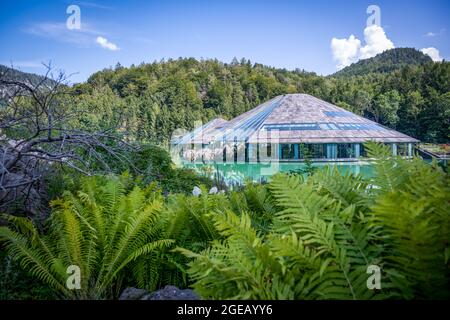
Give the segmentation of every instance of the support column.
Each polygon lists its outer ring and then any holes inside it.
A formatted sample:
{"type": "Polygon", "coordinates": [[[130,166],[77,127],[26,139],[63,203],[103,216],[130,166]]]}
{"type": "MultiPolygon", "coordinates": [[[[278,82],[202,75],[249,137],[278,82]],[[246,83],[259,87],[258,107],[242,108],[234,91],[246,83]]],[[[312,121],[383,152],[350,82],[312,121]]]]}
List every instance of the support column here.
{"type": "Polygon", "coordinates": [[[355,158],[359,158],[360,156],[360,144],[358,143],[356,144],[354,144],[354,146],[355,158]]]}
{"type": "Polygon", "coordinates": [[[412,147],[412,143],[408,143],[408,157],[412,157],[413,156],[412,147]]]}
{"type": "Polygon", "coordinates": [[[299,158],[299,144],[294,144],[294,159],[298,160],[299,158]]]}

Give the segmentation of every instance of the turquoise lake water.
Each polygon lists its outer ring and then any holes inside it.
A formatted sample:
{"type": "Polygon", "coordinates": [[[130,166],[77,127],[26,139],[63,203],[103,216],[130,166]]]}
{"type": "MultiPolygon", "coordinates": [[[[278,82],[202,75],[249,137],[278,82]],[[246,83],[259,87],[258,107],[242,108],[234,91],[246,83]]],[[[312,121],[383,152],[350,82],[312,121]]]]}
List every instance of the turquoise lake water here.
{"type": "MultiPolygon", "coordinates": [[[[300,170],[305,167],[305,163],[295,163],[273,163],[269,164],[255,163],[206,164],[196,163],[183,163],[184,167],[193,169],[200,174],[207,175],[213,177],[218,173],[228,186],[241,184],[246,180],[251,180],[255,182],[266,181],[270,181],[271,176],[279,172],[288,172],[300,170]]],[[[314,167],[322,168],[325,166],[331,166],[336,167],[340,172],[344,173],[348,172],[356,174],[360,174],[364,177],[369,178],[373,175],[373,168],[369,162],[335,162],[327,163],[313,163],[314,167]]]]}

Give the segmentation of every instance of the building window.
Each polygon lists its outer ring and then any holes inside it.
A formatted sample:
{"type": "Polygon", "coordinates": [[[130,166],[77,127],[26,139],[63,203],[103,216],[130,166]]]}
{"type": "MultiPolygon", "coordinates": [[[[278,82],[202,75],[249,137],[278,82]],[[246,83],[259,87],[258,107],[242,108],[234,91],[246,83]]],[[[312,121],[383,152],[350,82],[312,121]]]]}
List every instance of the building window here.
{"type": "Polygon", "coordinates": [[[249,144],[247,143],[245,143],[245,147],[244,156],[245,162],[247,162],[248,164],[249,160],[249,144]]]}
{"type": "Polygon", "coordinates": [[[327,159],[336,159],[337,157],[337,144],[326,144],[327,159]]]}
{"type": "Polygon", "coordinates": [[[364,158],[367,158],[368,157],[367,150],[362,142],[360,145],[360,156],[364,158]]]}
{"type": "Polygon", "coordinates": [[[257,149],[257,157],[258,161],[263,160],[272,156],[272,147],[270,143],[259,143],[257,149]]]}
{"type": "Polygon", "coordinates": [[[397,155],[402,156],[408,156],[408,144],[406,143],[397,143],[397,155]]]}
{"type": "Polygon", "coordinates": [[[326,149],[326,144],[305,144],[300,147],[300,158],[304,158],[321,159],[326,158],[327,154],[326,149]]]}
{"type": "Polygon", "coordinates": [[[295,158],[294,145],[295,144],[282,144],[280,145],[281,155],[281,159],[293,159],[295,158]]]}
{"type": "Polygon", "coordinates": [[[355,154],[354,149],[352,144],[338,144],[337,147],[337,158],[354,158],[355,156],[355,154]]]}
{"type": "Polygon", "coordinates": [[[259,164],[260,160],[260,145],[261,144],[257,143],[256,148],[256,153],[257,161],[259,164]]]}

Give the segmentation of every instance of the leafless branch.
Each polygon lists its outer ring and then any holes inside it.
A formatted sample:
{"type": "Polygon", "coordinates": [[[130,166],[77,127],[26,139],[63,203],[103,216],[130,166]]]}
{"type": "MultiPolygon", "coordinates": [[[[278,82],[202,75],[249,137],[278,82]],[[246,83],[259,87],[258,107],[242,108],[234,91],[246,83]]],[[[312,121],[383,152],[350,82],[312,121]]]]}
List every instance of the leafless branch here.
{"type": "Polygon", "coordinates": [[[0,73],[0,210],[8,209],[8,206],[18,200],[24,201],[28,210],[41,200],[43,191],[39,189],[42,184],[43,173],[56,164],[60,164],[84,174],[89,175],[95,173],[92,169],[92,163],[102,167],[103,172],[111,171],[105,156],[124,162],[129,162],[123,151],[132,147],[118,137],[114,128],[102,131],[90,132],[71,127],[70,121],[80,116],[79,111],[66,103],[62,103],[69,90],[67,86],[68,79],[64,73],[60,72],[54,77],[50,63],[48,64],[45,76],[38,79],[21,79],[13,76],[10,69],[0,73]]]}

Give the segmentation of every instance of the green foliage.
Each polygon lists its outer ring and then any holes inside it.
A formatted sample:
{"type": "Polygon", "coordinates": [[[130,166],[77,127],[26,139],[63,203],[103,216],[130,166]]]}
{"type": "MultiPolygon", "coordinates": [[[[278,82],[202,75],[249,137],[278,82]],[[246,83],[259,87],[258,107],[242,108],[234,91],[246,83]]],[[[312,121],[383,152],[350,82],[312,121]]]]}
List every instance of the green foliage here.
{"type": "Polygon", "coordinates": [[[19,263],[6,254],[6,252],[0,252],[0,300],[39,300],[54,299],[55,297],[54,293],[49,287],[32,277],[19,267],[19,263]]]}
{"type": "Polygon", "coordinates": [[[8,77],[8,79],[16,81],[21,81],[26,80],[33,84],[36,84],[40,82],[44,81],[44,84],[46,84],[50,85],[54,83],[51,79],[47,79],[43,76],[32,73],[27,73],[4,65],[0,65],[0,73],[5,73],[8,77]]]}
{"type": "MultiPolygon", "coordinates": [[[[0,268],[0,275],[10,275],[17,264],[44,285],[28,293],[13,292],[11,281],[3,281],[4,289],[0,293],[7,298],[51,298],[50,287],[60,298],[113,298],[127,285],[155,290],[169,283],[182,287],[192,286],[203,298],[227,299],[449,299],[450,224],[448,207],[450,190],[449,177],[436,163],[428,164],[418,158],[410,160],[392,156],[388,147],[374,143],[367,143],[368,156],[374,159],[375,174],[369,181],[352,174],[340,174],[336,168],[327,167],[308,176],[296,174],[278,174],[266,185],[249,183],[241,189],[227,193],[211,194],[202,186],[202,195],[170,194],[164,199],[153,182],[146,188],[137,187],[144,182],[134,180],[130,174],[117,177],[96,177],[64,182],[69,188],[62,197],[52,202],[53,212],[46,224],[38,228],[27,219],[9,216],[4,217],[11,225],[0,227],[0,243],[11,258],[4,258],[0,268]],[[81,269],[81,290],[67,290],[66,285],[68,265],[78,265],[81,269]],[[374,264],[381,268],[381,289],[373,290],[367,288],[367,267],[374,264]]],[[[159,169],[152,168],[149,172],[168,171],[172,164],[162,157],[159,169]]],[[[17,289],[29,285],[29,277],[15,283],[17,289]]],[[[148,164],[137,159],[135,163],[143,168],[148,164]]]]}
{"type": "Polygon", "coordinates": [[[304,161],[304,167],[300,169],[296,170],[291,170],[290,173],[294,174],[298,174],[302,175],[311,176],[318,168],[313,165],[313,162],[311,152],[308,148],[306,148],[304,144],[300,144],[299,148],[302,155],[303,155],[304,161]]]}
{"type": "Polygon", "coordinates": [[[162,148],[154,145],[145,145],[140,147],[138,151],[130,155],[132,167],[134,169],[134,173],[142,178],[143,185],[146,185],[152,182],[156,182],[165,193],[173,192],[171,193],[191,193],[194,187],[202,185],[209,188],[213,185],[209,178],[197,174],[192,170],[185,168],[176,168],[172,161],[169,153],[162,148]]]}
{"type": "Polygon", "coordinates": [[[276,209],[271,195],[266,186],[259,184],[255,184],[249,181],[243,188],[236,191],[231,192],[229,196],[230,203],[230,207],[233,212],[246,212],[251,217],[253,226],[262,233],[267,233],[270,229],[276,209]]]}
{"type": "Polygon", "coordinates": [[[93,110],[91,119],[83,120],[87,125],[109,127],[116,125],[133,139],[141,142],[167,145],[174,130],[179,128],[193,130],[194,122],[200,120],[204,123],[216,117],[231,119],[275,96],[288,93],[307,93],[340,106],[422,140],[433,142],[448,142],[449,108],[446,97],[450,87],[450,62],[433,63],[429,57],[414,49],[399,48],[387,51],[374,58],[363,60],[349,68],[363,67],[360,71],[350,72],[342,70],[332,77],[324,77],[300,70],[288,71],[251,63],[245,59],[228,64],[213,60],[196,60],[191,57],[143,64],[137,67],[108,69],[92,74],[87,83],[73,87],[75,103],[93,110]]]}
{"type": "Polygon", "coordinates": [[[371,73],[385,73],[400,69],[405,66],[423,64],[433,61],[429,56],[413,48],[396,48],[391,50],[387,50],[379,54],[372,58],[361,60],[333,74],[334,77],[362,76],[371,73]]]}
{"type": "MultiPolygon", "coordinates": [[[[235,191],[228,195],[222,193],[216,194],[208,194],[208,189],[202,188],[202,195],[198,197],[181,194],[172,194],[167,197],[166,205],[162,211],[159,221],[162,237],[174,239],[176,246],[197,252],[208,249],[212,242],[223,238],[214,224],[214,217],[221,214],[224,210],[242,210],[250,214],[254,226],[263,232],[270,226],[275,209],[268,191],[263,185],[249,184],[240,191],[235,191]]],[[[158,274],[158,277],[142,277],[138,282],[138,286],[153,290],[165,284],[170,284],[185,287],[192,283],[186,273],[187,265],[190,259],[180,253],[166,250],[158,253],[157,263],[146,258],[140,260],[139,267],[145,270],[149,268],[158,270],[150,274],[158,274]]],[[[139,272],[143,275],[150,273],[144,272],[139,272]]]]}
{"type": "MultiPolygon", "coordinates": [[[[382,53],[373,58],[362,60],[328,77],[298,69],[291,71],[269,67],[242,59],[239,63],[236,59],[231,63],[223,63],[216,60],[197,60],[191,58],[145,63],[138,66],[109,68],[93,74],[86,82],[66,89],[72,97],[59,102],[61,108],[76,110],[80,117],[71,119],[65,127],[86,130],[97,130],[116,129],[133,141],[167,146],[175,129],[192,130],[196,121],[206,122],[217,117],[228,119],[233,118],[275,96],[288,93],[307,93],[379,122],[426,142],[448,143],[450,105],[448,96],[450,85],[450,62],[433,63],[428,56],[412,48],[396,48],[382,53]]],[[[8,134],[20,137],[20,131],[8,134]]],[[[20,72],[14,71],[21,77],[20,72]]]]}
{"type": "Polygon", "coordinates": [[[62,198],[52,202],[53,212],[47,225],[45,232],[41,233],[28,219],[6,215],[2,217],[11,223],[11,227],[0,227],[0,237],[9,254],[15,259],[19,261],[22,268],[57,292],[60,296],[70,298],[102,298],[115,296],[125,275],[127,270],[143,255],[168,247],[174,241],[160,237],[157,221],[162,207],[162,200],[152,185],[143,190],[137,187],[127,190],[127,178],[86,178],[77,193],[66,192],[62,198]],[[69,290],[66,286],[67,268],[72,265],[78,266],[81,271],[81,290],[69,290]]]}
{"type": "Polygon", "coordinates": [[[450,234],[449,203],[450,187],[449,174],[445,172],[435,163],[428,165],[418,158],[409,161],[398,157],[391,159],[387,156],[387,152],[379,151],[381,147],[374,144],[369,146],[371,154],[375,153],[379,155],[376,167],[378,171],[374,183],[382,188],[375,190],[378,195],[371,209],[371,223],[379,227],[385,247],[387,267],[396,272],[397,280],[403,285],[407,285],[408,291],[404,291],[405,296],[422,298],[433,297],[440,299],[449,297],[448,287],[449,283],[449,261],[450,251],[449,244],[450,234]]]}
{"type": "MultiPolygon", "coordinates": [[[[227,205],[227,198],[223,195],[208,195],[207,190],[203,189],[203,194],[197,197],[180,194],[169,195],[166,206],[162,211],[161,216],[158,222],[162,231],[161,237],[174,239],[174,245],[188,248],[192,250],[199,251],[206,249],[212,240],[217,239],[219,235],[213,224],[211,217],[227,205]]],[[[160,252],[158,256],[158,264],[145,257],[140,262],[140,267],[144,270],[149,268],[156,269],[153,273],[142,272],[143,277],[140,278],[137,284],[150,290],[155,290],[166,284],[170,284],[182,287],[186,287],[191,283],[186,276],[186,266],[189,260],[184,256],[175,252],[166,250],[160,252]],[[152,275],[159,275],[156,277],[152,275]]]]}
{"type": "Polygon", "coordinates": [[[193,260],[190,264],[189,274],[195,281],[193,287],[203,298],[230,299],[328,299],[449,298],[449,214],[448,210],[449,194],[448,174],[444,173],[436,164],[428,165],[418,158],[411,161],[390,156],[387,148],[370,142],[366,147],[371,155],[377,154],[376,175],[372,181],[364,181],[360,176],[342,175],[330,168],[318,171],[306,180],[300,175],[276,175],[267,187],[276,210],[267,228],[261,230],[248,213],[237,205],[231,206],[239,215],[226,208],[219,214],[211,216],[222,238],[213,242],[212,246],[200,252],[183,248],[178,250],[193,260]],[[378,265],[382,270],[380,291],[367,289],[367,267],[371,265],[378,265]]]}

